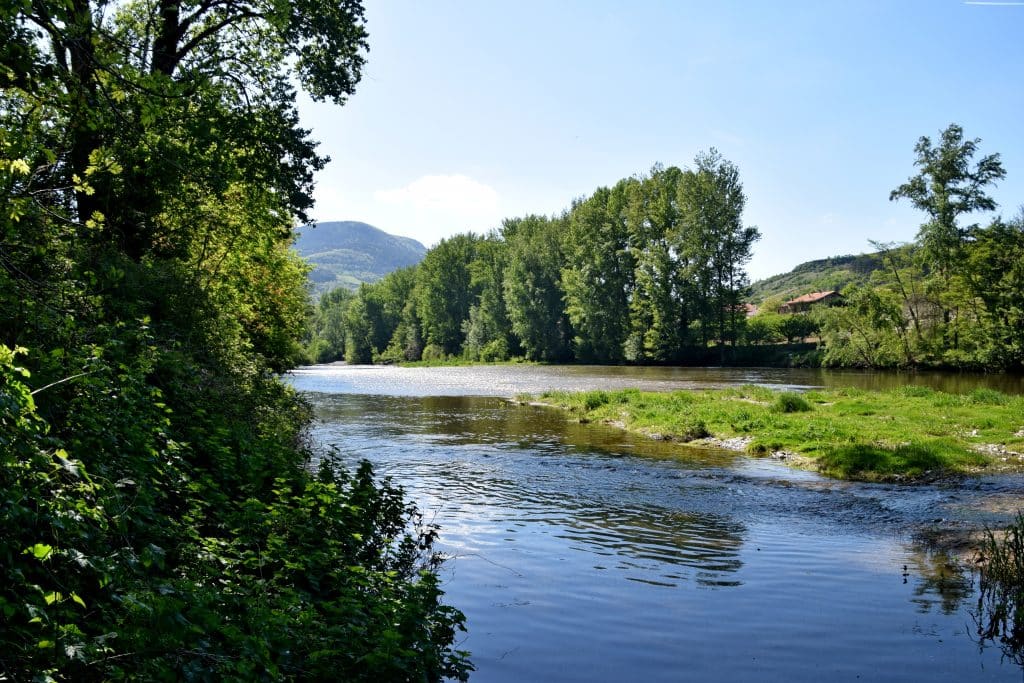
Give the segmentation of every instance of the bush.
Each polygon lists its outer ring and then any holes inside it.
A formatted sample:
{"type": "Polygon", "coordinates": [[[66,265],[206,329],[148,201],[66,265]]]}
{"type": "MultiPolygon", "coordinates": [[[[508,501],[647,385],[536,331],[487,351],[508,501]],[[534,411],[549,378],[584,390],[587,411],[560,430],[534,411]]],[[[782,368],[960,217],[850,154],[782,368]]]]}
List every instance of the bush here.
{"type": "Polygon", "coordinates": [[[437,361],[443,361],[446,359],[446,355],[442,347],[439,345],[431,343],[426,345],[423,349],[421,357],[421,360],[426,362],[437,361]]]}
{"type": "Polygon", "coordinates": [[[812,407],[803,396],[794,392],[782,392],[776,398],[773,404],[772,409],[776,412],[787,413],[804,412],[811,411],[812,407]]]}
{"type": "Polygon", "coordinates": [[[587,392],[584,396],[584,406],[586,410],[594,410],[610,402],[610,397],[608,393],[602,390],[587,392]]]}
{"type": "Polygon", "coordinates": [[[486,344],[480,349],[479,356],[479,360],[483,362],[497,362],[509,360],[510,353],[506,339],[500,338],[491,341],[486,344]]]}
{"type": "Polygon", "coordinates": [[[354,474],[324,464],[317,476],[305,469],[298,437],[308,410],[291,389],[271,377],[253,378],[243,386],[199,373],[181,357],[160,358],[153,349],[110,367],[97,359],[89,373],[41,393],[52,404],[55,391],[67,391],[61,431],[41,417],[12,350],[0,344],[0,502],[0,614],[0,672],[14,680],[439,680],[445,677],[465,678],[470,668],[465,654],[451,647],[465,620],[458,611],[441,603],[436,573],[440,558],[431,551],[437,533],[387,480],[377,482],[366,462],[354,474]],[[163,391],[148,384],[146,376],[159,377],[163,391]]]}
{"type": "Polygon", "coordinates": [[[691,441],[704,438],[711,436],[711,432],[709,431],[705,422],[699,419],[693,419],[683,423],[681,427],[676,428],[678,438],[683,441],[691,441]]]}

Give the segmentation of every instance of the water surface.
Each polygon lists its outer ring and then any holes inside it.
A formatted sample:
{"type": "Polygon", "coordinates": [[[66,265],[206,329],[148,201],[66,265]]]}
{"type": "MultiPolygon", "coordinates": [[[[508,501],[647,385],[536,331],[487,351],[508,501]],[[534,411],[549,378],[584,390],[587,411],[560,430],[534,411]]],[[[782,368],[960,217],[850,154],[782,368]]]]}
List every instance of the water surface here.
{"type": "MultiPolygon", "coordinates": [[[[297,372],[292,381],[313,400],[319,419],[315,437],[351,464],[363,458],[403,485],[429,518],[442,526],[442,549],[453,557],[443,569],[448,600],[467,614],[469,634],[460,646],[473,651],[476,681],[884,680],[1021,680],[1021,670],[992,647],[981,649],[974,638],[972,577],[915,540],[921,530],[966,528],[1003,522],[1024,490],[1021,477],[982,478],[957,487],[903,487],[831,481],[768,461],[637,438],[609,427],[573,424],[556,411],[489,397],[554,388],[595,388],[622,380],[623,385],[678,388],[678,382],[700,383],[693,375],[610,373],[598,376],[533,367],[394,369],[323,366],[297,372]]],[[[736,381],[772,384],[768,371],[744,371],[736,381]]],[[[795,375],[775,376],[787,386],[816,386],[795,375]]],[[[707,370],[708,382],[727,382],[717,370],[707,370]]]]}

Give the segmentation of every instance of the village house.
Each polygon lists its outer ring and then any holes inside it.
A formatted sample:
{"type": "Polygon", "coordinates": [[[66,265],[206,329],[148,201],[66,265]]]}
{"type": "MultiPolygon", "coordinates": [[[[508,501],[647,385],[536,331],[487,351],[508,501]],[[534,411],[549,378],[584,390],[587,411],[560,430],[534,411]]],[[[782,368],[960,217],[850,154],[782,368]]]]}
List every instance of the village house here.
{"type": "Polygon", "coordinates": [[[842,296],[838,291],[830,290],[832,291],[813,292],[795,298],[786,302],[779,307],[779,313],[784,314],[788,314],[809,311],[813,306],[820,305],[826,305],[831,306],[842,302],[842,296]]]}

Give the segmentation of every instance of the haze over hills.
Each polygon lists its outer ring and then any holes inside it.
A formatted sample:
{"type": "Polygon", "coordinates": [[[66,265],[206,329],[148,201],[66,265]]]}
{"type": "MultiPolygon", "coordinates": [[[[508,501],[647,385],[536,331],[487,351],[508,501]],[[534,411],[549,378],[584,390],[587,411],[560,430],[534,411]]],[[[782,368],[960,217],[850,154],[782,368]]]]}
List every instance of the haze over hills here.
{"type": "Polygon", "coordinates": [[[330,221],[300,228],[294,245],[297,252],[310,263],[313,268],[309,276],[313,284],[313,295],[317,296],[326,291],[341,286],[354,290],[362,283],[376,282],[392,271],[419,263],[427,249],[419,242],[413,239],[390,234],[366,223],[355,221],[330,221]]]}
{"type": "Polygon", "coordinates": [[[797,265],[792,271],[772,276],[752,283],[749,299],[752,303],[759,304],[770,298],[777,297],[787,299],[815,291],[840,290],[850,284],[867,280],[872,272],[882,267],[882,259],[879,253],[839,256],[810,261],[797,265]]]}

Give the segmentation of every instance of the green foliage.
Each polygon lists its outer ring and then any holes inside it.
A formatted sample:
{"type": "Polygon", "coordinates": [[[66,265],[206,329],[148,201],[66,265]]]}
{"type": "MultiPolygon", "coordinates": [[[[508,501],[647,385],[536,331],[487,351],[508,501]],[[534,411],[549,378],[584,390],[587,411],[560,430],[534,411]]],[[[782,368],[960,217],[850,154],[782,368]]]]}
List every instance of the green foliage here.
{"type": "Polygon", "coordinates": [[[738,338],[745,315],[741,308],[750,282],[743,267],[751,259],[753,244],[761,238],[757,227],[743,226],[742,219],[746,199],[736,166],[712,149],[696,156],[694,170],[687,173],[680,184],[678,200],[681,214],[683,253],[689,261],[700,310],[702,337],[705,342],[713,338],[722,346],[738,338]]]}
{"type": "Polygon", "coordinates": [[[972,169],[972,160],[978,149],[979,139],[965,139],[962,127],[953,123],[942,131],[937,147],[926,135],[920,138],[914,150],[917,157],[914,163],[921,171],[890,193],[890,201],[905,197],[918,209],[927,213],[929,220],[922,225],[918,237],[923,257],[945,277],[949,277],[959,267],[964,241],[970,229],[958,225],[959,217],[978,211],[993,211],[997,206],[994,200],[986,194],[986,187],[1006,176],[998,154],[984,156],[972,169]]]}
{"type": "Polygon", "coordinates": [[[546,361],[566,360],[569,356],[571,335],[570,325],[565,312],[560,280],[563,258],[560,244],[563,222],[533,215],[520,219],[509,219],[504,222],[502,231],[508,246],[509,254],[503,283],[505,304],[512,331],[519,340],[527,359],[546,361]]]}
{"type": "Polygon", "coordinates": [[[754,345],[773,343],[784,340],[785,336],[782,332],[782,316],[773,312],[764,312],[747,319],[744,331],[744,339],[747,344],[754,345]]]}
{"type": "MultiPolygon", "coordinates": [[[[372,680],[464,678],[469,664],[452,646],[463,616],[440,602],[432,544],[435,536],[388,482],[376,482],[366,466],[352,475],[331,467],[312,475],[304,437],[309,408],[275,375],[300,360],[298,340],[307,319],[306,268],[291,249],[293,227],[312,204],[313,173],[324,164],[294,111],[296,83],[319,99],[345,100],[358,81],[366,44],[362,5],[353,1],[186,3],[173,1],[41,2],[12,4],[0,12],[0,475],[0,677],[15,680],[372,680]]],[[[324,335],[307,341],[319,360],[337,353],[339,338],[352,334],[341,299],[319,306],[324,335]]],[[[396,303],[383,294],[363,300],[366,313],[389,319],[396,303]]]]}
{"type": "MultiPolygon", "coordinates": [[[[75,442],[91,456],[88,465],[60,446],[37,412],[22,369],[14,365],[9,348],[0,346],[0,426],[13,449],[3,448],[2,489],[11,503],[1,509],[6,532],[0,547],[5,623],[0,669],[19,680],[42,672],[71,680],[140,678],[297,679],[392,680],[410,675],[422,680],[465,676],[469,667],[464,655],[439,644],[452,642],[464,619],[442,603],[434,571],[440,559],[430,551],[436,534],[388,481],[376,482],[367,463],[351,474],[326,461],[315,478],[288,461],[289,417],[261,419],[262,429],[276,428],[277,437],[244,436],[229,427],[237,417],[201,412],[191,434],[208,436],[191,446],[162,439],[176,417],[146,394],[132,399],[132,386],[143,388],[132,370],[122,371],[116,389],[120,410],[132,426],[111,423],[108,406],[79,407],[75,442]],[[229,444],[240,437],[246,441],[246,469],[241,471],[229,444]],[[85,432],[85,419],[96,421],[96,433],[85,432]]],[[[287,409],[288,393],[278,393],[277,408],[287,409]]],[[[99,400],[111,387],[97,381],[99,400]]]]}
{"type": "Polygon", "coordinates": [[[608,393],[604,391],[594,391],[590,392],[586,392],[583,396],[583,405],[586,410],[590,411],[607,404],[610,400],[608,393]]]}
{"type": "Polygon", "coordinates": [[[817,334],[820,330],[817,318],[809,313],[793,313],[795,314],[781,315],[777,318],[779,334],[784,337],[791,343],[799,341],[817,334]]]}
{"type": "Polygon", "coordinates": [[[991,530],[987,531],[985,539],[979,551],[978,564],[980,568],[980,589],[975,617],[980,642],[997,641],[1005,654],[1018,664],[1024,663],[1024,514],[1018,511],[1016,518],[999,537],[991,530]]]}
{"type": "Polygon", "coordinates": [[[574,204],[569,214],[564,266],[561,274],[562,286],[565,292],[566,312],[574,331],[573,349],[577,360],[589,362],[617,362],[622,361],[628,329],[629,302],[635,279],[635,259],[629,248],[629,230],[625,218],[625,207],[630,187],[636,179],[619,181],[612,189],[598,188],[591,197],[574,204]]]}
{"type": "Polygon", "coordinates": [[[812,410],[812,407],[803,396],[794,392],[780,392],[776,398],[772,407],[776,412],[785,413],[806,412],[812,410]]]}
{"type": "Polygon", "coordinates": [[[470,309],[479,291],[473,286],[470,265],[474,261],[478,244],[482,238],[471,234],[453,236],[443,240],[426,254],[418,269],[415,293],[417,310],[426,343],[441,346],[446,354],[456,354],[460,352],[464,343],[463,322],[469,318],[470,309]]]}
{"type": "Polygon", "coordinates": [[[423,350],[421,360],[429,362],[438,361],[443,361],[447,357],[442,347],[436,344],[428,344],[423,350]]]}

